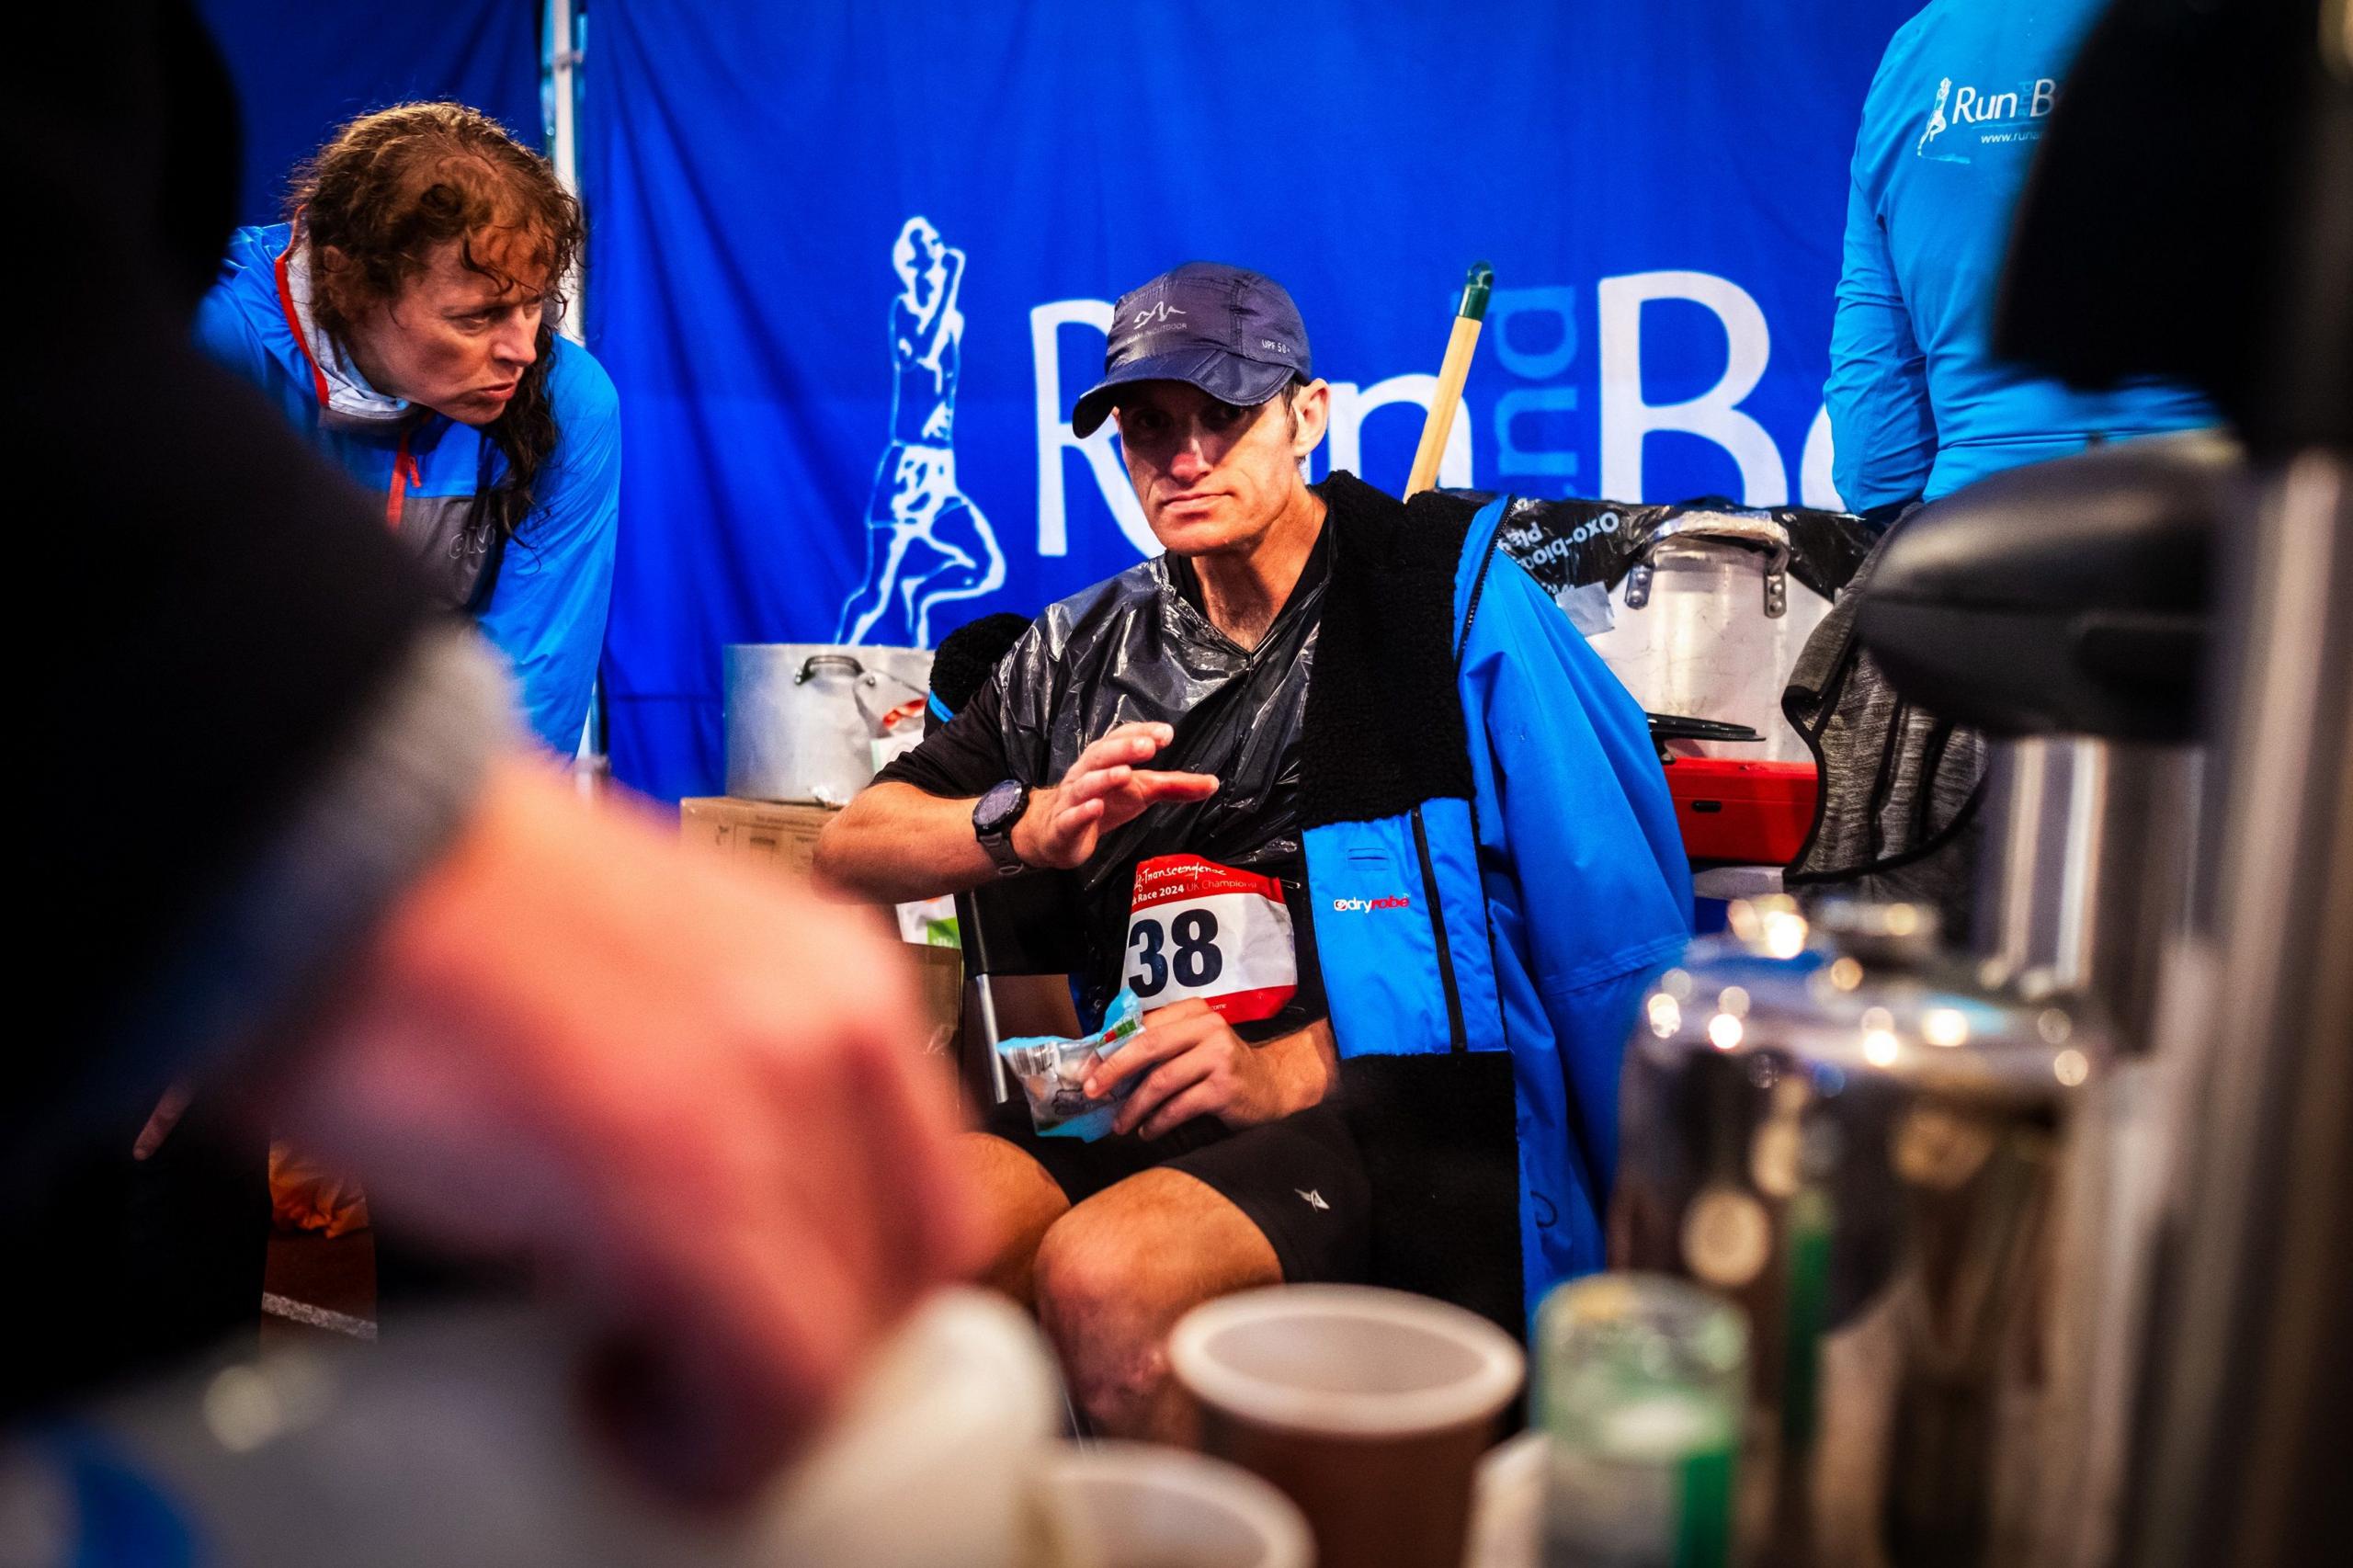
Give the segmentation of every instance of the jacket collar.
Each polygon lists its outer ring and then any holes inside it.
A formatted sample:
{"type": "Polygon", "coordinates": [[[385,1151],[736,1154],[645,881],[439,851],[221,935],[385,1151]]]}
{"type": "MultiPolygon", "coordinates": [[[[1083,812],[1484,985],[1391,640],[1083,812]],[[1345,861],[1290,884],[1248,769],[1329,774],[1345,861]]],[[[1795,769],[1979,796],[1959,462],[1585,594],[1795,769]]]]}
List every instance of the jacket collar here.
{"type": "Polygon", "coordinates": [[[1442,506],[1405,505],[1345,472],[1336,472],[1316,488],[1327,506],[1333,560],[1302,734],[1302,825],[1381,819],[1404,813],[1427,799],[1472,796],[1469,733],[1456,676],[1454,626],[1455,584],[1471,512],[1450,497],[1442,506]]]}
{"type": "Polygon", "coordinates": [[[331,336],[318,328],[313,310],[313,286],[308,247],[301,243],[299,223],[275,262],[279,306],[311,371],[313,391],[330,424],[382,427],[409,419],[415,410],[410,403],[374,390],[331,336]]]}

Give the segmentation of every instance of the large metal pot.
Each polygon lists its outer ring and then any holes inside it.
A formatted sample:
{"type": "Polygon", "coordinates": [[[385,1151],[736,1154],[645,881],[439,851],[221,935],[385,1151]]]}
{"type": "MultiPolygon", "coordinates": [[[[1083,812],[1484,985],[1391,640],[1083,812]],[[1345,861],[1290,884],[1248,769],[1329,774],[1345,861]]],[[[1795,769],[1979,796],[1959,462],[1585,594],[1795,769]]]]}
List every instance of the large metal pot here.
{"type": "Polygon", "coordinates": [[[877,768],[876,743],[920,733],[922,706],[926,699],[933,654],[927,650],[858,645],[734,644],[723,649],[728,793],[741,798],[841,806],[871,780],[877,768]]]}
{"type": "Polygon", "coordinates": [[[1677,752],[1751,761],[1811,762],[1812,754],[1780,712],[1781,691],[1807,640],[1829,611],[1830,604],[1788,571],[1792,545],[1787,531],[1769,517],[1690,515],[1662,525],[1625,575],[1609,629],[1589,637],[1591,644],[1644,709],[1652,712],[1747,725],[1767,738],[1762,744],[1682,740],[1671,744],[1677,752]]]}

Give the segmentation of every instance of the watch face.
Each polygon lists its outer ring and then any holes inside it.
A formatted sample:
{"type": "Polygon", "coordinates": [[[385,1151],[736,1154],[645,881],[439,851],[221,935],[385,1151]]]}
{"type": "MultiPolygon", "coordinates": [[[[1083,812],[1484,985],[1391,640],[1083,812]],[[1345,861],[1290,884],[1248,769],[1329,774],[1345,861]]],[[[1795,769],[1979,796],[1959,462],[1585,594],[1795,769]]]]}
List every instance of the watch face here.
{"type": "Polygon", "coordinates": [[[1026,802],[1027,788],[1017,780],[1005,780],[992,787],[981,799],[974,811],[972,819],[977,832],[983,835],[995,835],[1008,831],[1017,819],[1026,802]]]}

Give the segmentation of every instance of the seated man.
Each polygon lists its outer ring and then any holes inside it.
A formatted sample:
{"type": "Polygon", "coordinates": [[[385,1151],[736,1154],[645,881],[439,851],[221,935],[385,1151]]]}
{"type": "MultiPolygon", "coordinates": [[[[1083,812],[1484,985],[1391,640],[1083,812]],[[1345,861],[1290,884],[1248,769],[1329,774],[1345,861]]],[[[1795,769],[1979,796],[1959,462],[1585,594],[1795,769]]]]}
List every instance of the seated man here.
{"type": "Polygon", "coordinates": [[[877,898],[904,901],[1033,872],[1074,878],[1091,960],[1077,982],[1091,1011],[1127,984],[1153,1012],[1089,1091],[1137,1080],[1110,1136],[1092,1144],[1035,1136],[1018,1096],[966,1144],[991,1226],[996,1283],[1037,1307],[1086,1413],[1108,1434],[1171,1437],[1183,1407],[1167,1396],[1164,1338],[1177,1316],[1211,1296],[1276,1281],[1379,1281],[1461,1301],[1520,1334],[1541,1290],[1602,1263],[1598,1209],[1613,1160],[1618,1065],[1641,989],[1688,937],[1688,882],[1671,806],[1640,711],[1539,586],[1495,547],[1500,512],[1433,495],[1410,509],[1343,472],[1311,487],[1302,472],[1329,416],[1296,307],[1277,283],[1229,267],[1188,263],[1118,301],[1103,381],[1077,402],[1072,426],[1083,437],[1115,413],[1127,471],[1163,554],[1047,609],[954,720],[890,767],[828,827],[817,849],[821,873],[877,898]]]}

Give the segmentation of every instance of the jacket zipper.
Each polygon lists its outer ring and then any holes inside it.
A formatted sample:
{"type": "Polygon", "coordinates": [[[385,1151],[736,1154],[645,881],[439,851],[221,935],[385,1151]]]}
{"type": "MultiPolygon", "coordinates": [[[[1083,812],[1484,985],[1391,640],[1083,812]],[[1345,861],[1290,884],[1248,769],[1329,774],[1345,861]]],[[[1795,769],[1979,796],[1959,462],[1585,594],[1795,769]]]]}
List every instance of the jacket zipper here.
{"type": "Polygon", "coordinates": [[[418,465],[409,448],[410,432],[404,430],[400,436],[393,461],[392,477],[388,489],[386,515],[388,528],[397,532],[404,508],[405,493],[410,484],[421,483],[418,465]]]}
{"type": "MultiPolygon", "coordinates": [[[[1412,808],[1411,819],[1423,878],[1449,1017],[1450,1051],[1468,1051],[1467,1028],[1454,970],[1421,805],[1412,808]]],[[[1505,515],[1499,510],[1495,525],[1490,528],[1455,646],[1458,671],[1482,597],[1505,515]]],[[[1474,837],[1477,833],[1477,801],[1471,800],[1474,837]]]]}
{"type": "Polygon", "coordinates": [[[1479,608],[1489,569],[1495,552],[1495,543],[1505,516],[1499,512],[1495,527],[1490,531],[1478,573],[1466,606],[1463,622],[1459,633],[1455,652],[1459,668],[1461,660],[1467,646],[1468,636],[1479,608]]]}
{"type": "Polygon", "coordinates": [[[304,335],[301,323],[292,297],[289,267],[301,226],[299,219],[292,228],[286,249],[275,259],[274,271],[277,291],[282,312],[311,372],[313,388],[320,411],[324,414],[331,405],[330,389],[316,357],[304,335]]]}
{"type": "Polygon", "coordinates": [[[1448,1014],[1450,1051],[1460,1052],[1468,1051],[1466,1024],[1450,953],[1450,946],[1443,922],[1442,908],[1421,806],[1417,804],[1411,811],[1411,820],[1425,890],[1448,1014]]]}

